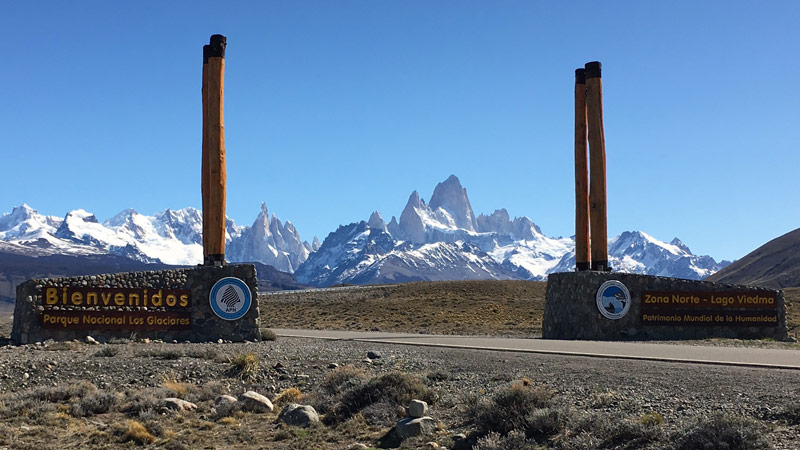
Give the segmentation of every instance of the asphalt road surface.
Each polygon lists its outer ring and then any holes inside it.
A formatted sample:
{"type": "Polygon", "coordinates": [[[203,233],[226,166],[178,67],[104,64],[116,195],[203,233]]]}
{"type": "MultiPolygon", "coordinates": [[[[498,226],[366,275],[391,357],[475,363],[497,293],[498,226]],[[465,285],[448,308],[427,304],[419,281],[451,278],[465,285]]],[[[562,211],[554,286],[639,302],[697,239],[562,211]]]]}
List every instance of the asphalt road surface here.
{"type": "Polygon", "coordinates": [[[755,348],[751,347],[728,347],[636,342],[576,341],[467,336],[409,334],[399,333],[287,329],[271,329],[279,336],[358,341],[410,345],[491,350],[593,357],[678,362],[791,369],[800,370],[800,350],[755,348]]]}

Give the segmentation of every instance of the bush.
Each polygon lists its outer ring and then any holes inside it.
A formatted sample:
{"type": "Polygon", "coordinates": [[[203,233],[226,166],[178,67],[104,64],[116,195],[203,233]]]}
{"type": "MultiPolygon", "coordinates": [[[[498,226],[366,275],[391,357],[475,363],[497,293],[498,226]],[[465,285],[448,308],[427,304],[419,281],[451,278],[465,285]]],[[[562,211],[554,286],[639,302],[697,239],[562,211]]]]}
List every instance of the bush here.
{"type": "Polygon", "coordinates": [[[294,387],[290,387],[281,392],[275,399],[273,403],[277,406],[282,406],[291,403],[296,403],[300,401],[303,396],[302,392],[298,389],[294,387]]]}
{"type": "Polygon", "coordinates": [[[345,420],[368,406],[380,403],[387,403],[404,407],[413,399],[420,399],[432,404],[435,400],[435,395],[418,378],[402,373],[389,373],[371,379],[367,382],[354,387],[344,392],[334,412],[334,419],[338,421],[345,420]]]}
{"type": "Polygon", "coordinates": [[[800,425],[800,403],[794,403],[782,409],[777,415],[778,418],[785,420],[792,425],[800,425]]]}
{"type": "Polygon", "coordinates": [[[34,390],[31,396],[37,399],[52,402],[64,402],[82,398],[89,393],[97,390],[95,385],[86,381],[65,383],[52,387],[41,387],[34,390]]]}
{"type": "Polygon", "coordinates": [[[522,384],[515,384],[508,387],[502,388],[487,401],[479,402],[473,410],[476,415],[474,420],[480,431],[485,433],[494,432],[504,435],[514,430],[527,431],[531,424],[532,419],[540,422],[545,420],[544,415],[552,413],[538,412],[536,416],[531,416],[532,412],[548,407],[552,401],[553,393],[549,389],[522,384]]]}
{"type": "Polygon", "coordinates": [[[103,348],[93,354],[94,357],[111,357],[116,356],[119,352],[119,348],[115,347],[108,346],[104,346],[103,348]]]}
{"type": "Polygon", "coordinates": [[[149,432],[142,424],[134,420],[128,420],[122,427],[120,430],[124,441],[133,441],[139,444],[150,444],[156,441],[156,437],[149,432]]]}
{"type": "Polygon", "coordinates": [[[718,413],[706,418],[702,418],[687,430],[683,432],[678,432],[673,440],[677,443],[676,450],[694,450],[698,449],[709,450],[751,450],[770,449],[769,445],[763,436],[761,428],[758,423],[750,418],[731,416],[718,413]]]}
{"type": "Polygon", "coordinates": [[[336,394],[343,390],[345,390],[360,385],[369,378],[365,371],[360,368],[352,366],[342,366],[335,369],[328,374],[321,383],[321,387],[330,394],[336,394]]]}
{"type": "Polygon", "coordinates": [[[524,432],[518,431],[513,431],[504,436],[501,435],[495,432],[491,432],[487,435],[479,439],[473,449],[474,450],[532,450],[536,448],[534,444],[527,442],[525,436],[524,432]]]}
{"type": "Polygon", "coordinates": [[[80,402],[72,404],[70,410],[70,414],[76,417],[82,417],[105,413],[111,410],[119,402],[119,396],[116,392],[100,391],[95,391],[81,398],[80,402]]]}
{"type": "Polygon", "coordinates": [[[277,336],[272,330],[268,329],[262,329],[260,331],[261,333],[261,337],[262,341],[275,341],[277,338],[277,336]]]}
{"type": "Polygon", "coordinates": [[[229,362],[231,365],[228,371],[229,375],[238,377],[242,379],[253,379],[257,375],[259,367],[259,358],[253,353],[238,353],[230,358],[229,362]]]}

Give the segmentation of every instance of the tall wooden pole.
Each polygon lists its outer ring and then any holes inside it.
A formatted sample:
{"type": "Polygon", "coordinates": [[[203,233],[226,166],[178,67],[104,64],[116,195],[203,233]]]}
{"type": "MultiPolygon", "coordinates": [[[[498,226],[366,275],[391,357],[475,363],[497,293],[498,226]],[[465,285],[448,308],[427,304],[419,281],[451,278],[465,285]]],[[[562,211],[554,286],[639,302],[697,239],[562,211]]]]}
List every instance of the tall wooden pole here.
{"type": "Polygon", "coordinates": [[[208,62],[210,50],[210,45],[203,45],[203,52],[202,81],[202,149],[201,176],[202,204],[202,224],[203,260],[206,264],[209,259],[207,238],[209,221],[208,216],[210,208],[209,203],[209,181],[208,164],[209,156],[208,123],[209,119],[208,114],[208,62]]]}
{"type": "Polygon", "coordinates": [[[208,114],[208,157],[207,164],[209,181],[208,196],[208,235],[205,240],[207,247],[207,264],[220,265],[224,264],[225,242],[226,172],[224,136],[224,76],[226,37],[221,35],[211,35],[208,63],[208,92],[207,96],[208,114]]]}
{"type": "Polygon", "coordinates": [[[586,96],[588,127],[588,138],[590,150],[590,217],[591,239],[591,270],[610,271],[608,263],[607,230],[606,163],[603,120],[602,97],[601,63],[596,61],[585,64],[585,72],[587,92],[586,96]]]}
{"type": "Polygon", "coordinates": [[[586,82],[584,69],[576,69],[575,74],[575,141],[574,145],[575,161],[575,206],[576,210],[575,217],[575,244],[576,266],[577,271],[589,270],[591,258],[589,245],[590,237],[589,208],[589,176],[587,160],[587,120],[586,97],[586,82]]]}

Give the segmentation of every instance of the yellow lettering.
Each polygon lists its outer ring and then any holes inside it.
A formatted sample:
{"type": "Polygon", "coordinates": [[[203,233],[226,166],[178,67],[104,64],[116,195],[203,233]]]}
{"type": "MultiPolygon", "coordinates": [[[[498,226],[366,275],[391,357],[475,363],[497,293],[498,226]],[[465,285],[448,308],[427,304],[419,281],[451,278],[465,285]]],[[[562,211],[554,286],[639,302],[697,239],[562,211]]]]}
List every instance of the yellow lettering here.
{"type": "Polygon", "coordinates": [[[71,301],[73,305],[80,305],[82,302],[83,298],[83,294],[79,292],[73,292],[71,296],[71,301]]]}
{"type": "Polygon", "coordinates": [[[87,293],[86,298],[86,302],[88,306],[97,305],[98,303],[98,296],[97,292],[93,291],[87,293]]]}
{"type": "Polygon", "coordinates": [[[140,298],[139,294],[137,293],[130,293],[129,296],[129,306],[139,306],[140,298]],[[135,303],[134,301],[135,298],[135,303]]]}
{"type": "Polygon", "coordinates": [[[107,292],[101,292],[101,296],[103,304],[106,306],[108,306],[111,299],[111,294],[110,292],[106,293],[107,292]]]}
{"type": "Polygon", "coordinates": [[[117,306],[124,306],[125,302],[125,298],[124,294],[120,293],[116,293],[114,296],[114,301],[117,306]]]}
{"type": "Polygon", "coordinates": [[[180,305],[181,307],[185,307],[188,306],[188,295],[184,294],[180,296],[180,305]]]}
{"type": "Polygon", "coordinates": [[[176,295],[168,294],[165,301],[167,306],[173,307],[176,305],[177,299],[175,296],[176,295]]]}
{"type": "Polygon", "coordinates": [[[57,288],[53,287],[48,287],[46,290],[46,296],[45,300],[47,305],[55,305],[58,301],[58,293],[57,288]]]}
{"type": "Polygon", "coordinates": [[[163,299],[162,298],[162,290],[158,290],[158,292],[157,293],[152,295],[151,299],[150,299],[153,306],[158,307],[162,306],[163,299]]]}

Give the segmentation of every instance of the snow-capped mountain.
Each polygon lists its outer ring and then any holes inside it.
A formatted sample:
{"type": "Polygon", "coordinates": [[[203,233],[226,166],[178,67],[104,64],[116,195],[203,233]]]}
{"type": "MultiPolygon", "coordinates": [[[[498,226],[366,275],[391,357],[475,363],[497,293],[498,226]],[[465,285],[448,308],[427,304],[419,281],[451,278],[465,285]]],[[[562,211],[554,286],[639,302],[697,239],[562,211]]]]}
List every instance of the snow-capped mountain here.
{"type": "MultiPolygon", "coordinates": [[[[619,236],[609,239],[609,263],[614,271],[692,279],[703,279],[727,266],[731,263],[727,261],[716,262],[711,256],[696,256],[678,238],[674,238],[670,243],[663,242],[643,232],[637,231],[623,233],[619,236]]],[[[552,272],[560,272],[574,270],[575,264],[574,250],[564,255],[552,272]]]]}
{"type": "Polygon", "coordinates": [[[432,281],[478,279],[515,279],[515,275],[473,244],[464,242],[441,242],[417,244],[394,239],[386,230],[384,222],[375,220],[379,216],[374,212],[369,223],[364,221],[340,227],[326,238],[319,249],[294,273],[299,282],[320,286],[327,286],[344,283],[367,284],[419,281],[432,281]]]}
{"type": "Polygon", "coordinates": [[[319,248],[319,242],[315,236],[314,245],[302,240],[293,224],[288,220],[284,225],[274,214],[270,218],[266,204],[262,203],[261,210],[252,226],[243,230],[238,238],[233,240],[226,248],[226,257],[232,261],[258,261],[273,266],[279,270],[292,273],[308,258],[309,254],[319,248]]]}
{"type": "MultiPolygon", "coordinates": [[[[282,222],[263,205],[252,226],[238,226],[228,219],[226,258],[230,261],[251,261],[271,265],[281,271],[294,272],[299,282],[320,286],[344,283],[381,283],[420,280],[505,279],[543,280],[549,273],[574,270],[574,242],[572,238],[549,237],[528,217],[512,218],[504,208],[487,215],[474,213],[466,190],[455,175],[436,185],[428,203],[414,190],[398,219],[394,215],[387,224],[380,212],[374,211],[368,220],[340,227],[328,235],[322,245],[315,236],[312,243],[302,240],[292,222],[282,222]]],[[[129,208],[102,223],[91,213],[80,209],[68,212],[63,218],[42,215],[25,204],[0,217],[0,239],[7,249],[30,256],[53,255],[119,255],[139,261],[181,265],[199,264],[202,259],[202,213],[194,208],[168,209],[149,217],[129,208]]],[[[702,280],[730,263],[725,261],[718,263],[711,257],[694,255],[678,238],[667,244],[645,233],[633,231],[609,240],[609,257],[613,270],[702,280]]]]}
{"type": "MultiPolygon", "coordinates": [[[[167,209],[152,216],[143,215],[132,209],[127,209],[102,223],[91,213],[81,209],[68,212],[63,219],[42,215],[25,204],[0,217],[0,240],[13,244],[16,252],[31,255],[63,254],[70,255],[112,254],[148,263],[158,262],[175,265],[194,265],[202,262],[202,213],[195,208],[167,209]]],[[[294,226],[289,222],[283,224],[274,214],[266,227],[266,205],[262,205],[262,211],[251,228],[238,226],[228,218],[226,225],[227,258],[231,261],[247,261],[264,263],[285,271],[292,271],[307,258],[309,253],[320,245],[316,237],[313,244],[302,241],[294,226]],[[264,237],[264,229],[269,240],[258,241],[258,236],[264,237]]]]}
{"type": "MultiPolygon", "coordinates": [[[[436,186],[429,202],[425,202],[416,191],[412,192],[399,220],[393,216],[387,225],[379,212],[374,212],[367,221],[341,227],[327,237],[318,252],[312,253],[295,274],[300,282],[322,286],[341,283],[379,283],[416,280],[471,279],[522,279],[543,280],[549,273],[574,270],[574,240],[570,238],[553,238],[546,236],[536,224],[527,217],[512,218],[504,208],[489,215],[476,216],[470,204],[467,193],[456,176],[451,176],[436,186]]],[[[614,270],[695,279],[700,279],[724,267],[728,262],[718,263],[708,256],[695,256],[676,238],[670,245],[641,232],[627,232],[609,241],[609,256],[614,270]]]]}

